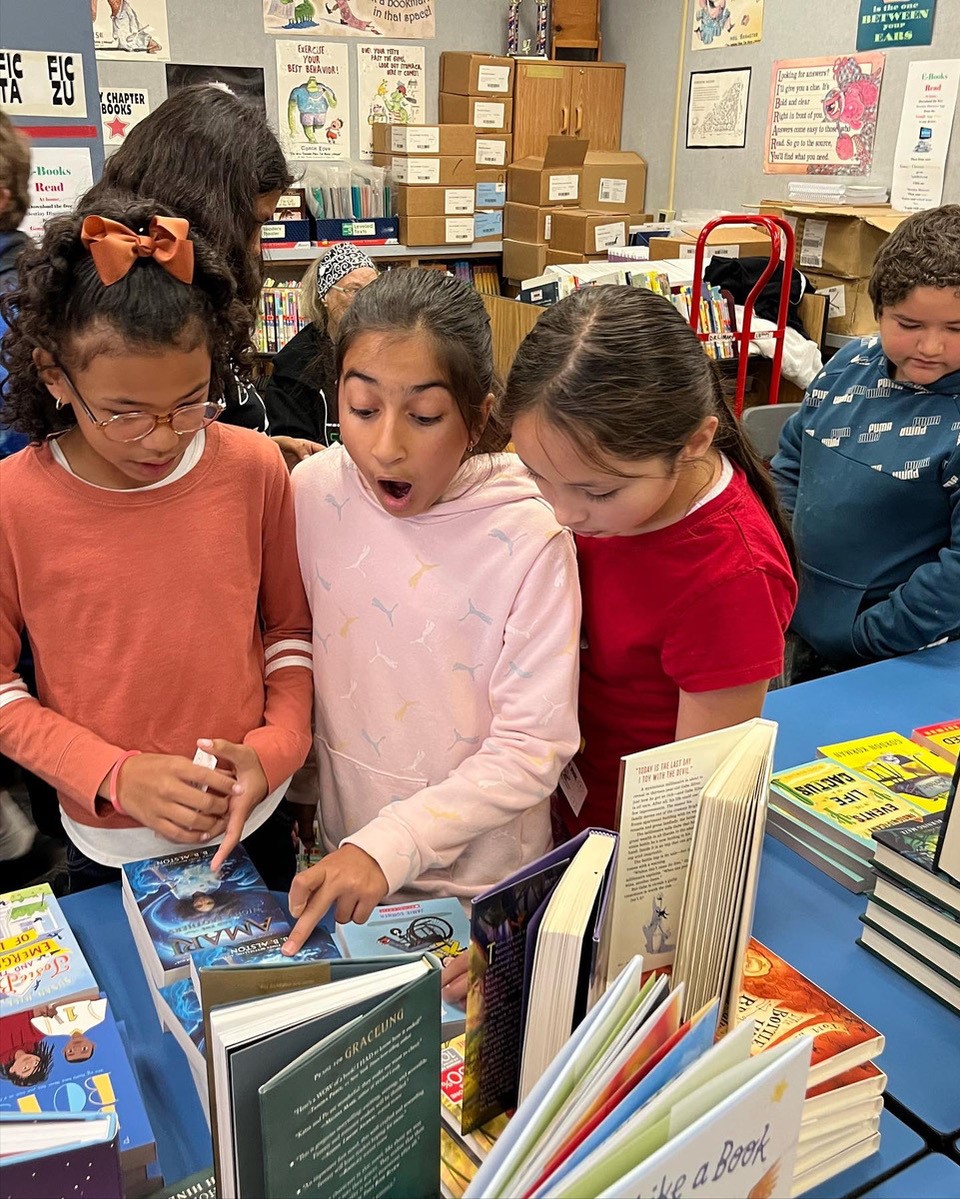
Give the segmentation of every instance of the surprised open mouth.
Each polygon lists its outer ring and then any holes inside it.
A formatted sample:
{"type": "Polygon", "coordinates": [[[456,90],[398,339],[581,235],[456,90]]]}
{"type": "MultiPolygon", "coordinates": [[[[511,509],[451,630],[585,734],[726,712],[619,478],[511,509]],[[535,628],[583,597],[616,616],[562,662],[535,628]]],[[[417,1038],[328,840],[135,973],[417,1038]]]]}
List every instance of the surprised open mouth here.
{"type": "Polygon", "coordinates": [[[412,483],[402,480],[383,478],[377,480],[380,501],[386,510],[395,514],[400,514],[406,509],[410,501],[412,487],[412,483]]]}

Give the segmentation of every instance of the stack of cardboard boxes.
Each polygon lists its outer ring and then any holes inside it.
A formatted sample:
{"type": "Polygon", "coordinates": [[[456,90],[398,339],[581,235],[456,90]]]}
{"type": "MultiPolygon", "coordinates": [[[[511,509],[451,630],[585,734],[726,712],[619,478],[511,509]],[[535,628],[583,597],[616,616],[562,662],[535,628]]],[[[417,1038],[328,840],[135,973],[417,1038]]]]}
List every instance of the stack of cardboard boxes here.
{"type": "Polygon", "coordinates": [[[860,208],[789,205],[771,201],[761,205],[761,213],[783,216],[794,225],[796,236],[796,266],[810,279],[816,291],[827,296],[829,301],[827,333],[846,336],[858,336],[876,332],[877,324],[868,292],[868,283],[875,256],[885,240],[907,215],[882,206],[860,208]]]}
{"type": "Polygon", "coordinates": [[[468,124],[426,125],[398,125],[374,124],[373,163],[390,168],[396,188],[401,242],[406,245],[427,246],[450,244],[472,244],[475,239],[475,201],[476,167],[473,157],[474,129],[468,124]]]}
{"type": "Polygon", "coordinates": [[[646,178],[646,163],[635,152],[590,152],[588,142],[582,139],[550,136],[545,155],[526,158],[511,165],[507,173],[507,202],[504,221],[503,272],[507,279],[520,281],[540,275],[548,265],[589,262],[606,258],[608,247],[628,244],[630,226],[650,219],[642,212],[646,178]]]}

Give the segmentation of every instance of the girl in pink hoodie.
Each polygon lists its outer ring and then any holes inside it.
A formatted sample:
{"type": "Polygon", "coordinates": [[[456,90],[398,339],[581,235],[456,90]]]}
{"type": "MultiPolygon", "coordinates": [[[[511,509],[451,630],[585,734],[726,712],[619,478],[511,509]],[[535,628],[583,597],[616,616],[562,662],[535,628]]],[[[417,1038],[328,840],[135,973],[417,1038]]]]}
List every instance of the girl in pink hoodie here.
{"type": "Polygon", "coordinates": [[[386,273],[358,295],[341,326],[338,345],[341,445],[303,462],[293,474],[300,566],[312,613],[315,657],[315,750],[319,768],[321,833],[327,857],[295,878],[289,908],[299,919],[286,949],[293,953],[332,903],[339,922],[366,921],[375,905],[396,894],[469,898],[542,854],[551,844],[549,797],[579,741],[576,713],[580,605],[573,545],[515,456],[501,452],[507,437],[492,416],[494,377],[489,320],[476,290],[432,269],[386,273]]]}

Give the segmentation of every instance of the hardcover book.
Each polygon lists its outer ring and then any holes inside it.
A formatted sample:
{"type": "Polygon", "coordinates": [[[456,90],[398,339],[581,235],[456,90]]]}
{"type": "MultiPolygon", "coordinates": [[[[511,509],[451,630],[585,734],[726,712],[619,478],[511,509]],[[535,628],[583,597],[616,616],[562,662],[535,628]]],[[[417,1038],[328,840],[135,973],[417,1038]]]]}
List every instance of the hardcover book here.
{"type": "Polygon", "coordinates": [[[818,754],[852,768],[929,813],[940,812],[945,807],[951,781],[949,767],[940,756],[895,732],[889,732],[862,739],[818,747],[818,754]]]}
{"type": "Polygon", "coordinates": [[[914,729],[911,738],[919,745],[943,757],[952,763],[956,763],[960,754],[960,718],[914,729]]]}
{"type": "Polygon", "coordinates": [[[124,1191],[118,1144],[118,1119],[113,1112],[52,1112],[46,1113],[1,1111],[0,1121],[0,1199],[48,1199],[56,1195],[72,1196],[76,1199],[123,1199],[124,1191]]]}
{"type": "Polygon", "coordinates": [[[941,814],[927,816],[919,826],[910,823],[878,832],[874,865],[878,871],[897,881],[911,887],[952,911],[960,914],[960,888],[948,875],[937,870],[934,864],[944,822],[941,814]]]}
{"type": "Polygon", "coordinates": [[[73,998],[82,999],[97,998],[99,988],[81,952],[78,944],[49,885],[45,883],[0,895],[0,1017],[51,1002],[60,1002],[73,998]]]}
{"type": "Polygon", "coordinates": [[[880,1055],[884,1042],[883,1035],[758,941],[752,938],[748,948],[738,1008],[738,1019],[754,1022],[752,1053],[757,1053],[805,1036],[812,1044],[809,1085],[814,1086],[880,1055]]]}
{"type": "Polygon", "coordinates": [[[938,1000],[956,1014],[960,1016],[960,987],[941,971],[920,958],[895,936],[865,924],[857,943],[884,961],[904,977],[913,982],[932,997],[938,1000]]]}
{"type": "Polygon", "coordinates": [[[158,988],[188,974],[190,954],[201,949],[232,947],[271,934],[290,932],[289,919],[258,874],[242,845],[233,850],[217,873],[210,871],[210,863],[218,849],[216,845],[125,864],[121,869],[124,904],[147,974],[158,988]]]}
{"type": "Polygon", "coordinates": [[[943,823],[934,860],[935,867],[948,876],[956,884],[960,885],[960,758],[955,765],[949,797],[943,817],[943,823]]]}

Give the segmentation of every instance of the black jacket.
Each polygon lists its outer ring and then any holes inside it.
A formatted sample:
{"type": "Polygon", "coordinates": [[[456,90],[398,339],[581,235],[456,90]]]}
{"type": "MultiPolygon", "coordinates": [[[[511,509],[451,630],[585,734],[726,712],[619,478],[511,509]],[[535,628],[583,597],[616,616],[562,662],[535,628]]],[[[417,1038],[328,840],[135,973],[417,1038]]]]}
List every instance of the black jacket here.
{"type": "Polygon", "coordinates": [[[273,369],[263,393],[271,434],[303,438],[328,446],[339,439],[339,430],[334,346],[327,333],[311,322],[298,332],[273,358],[273,369]]]}

